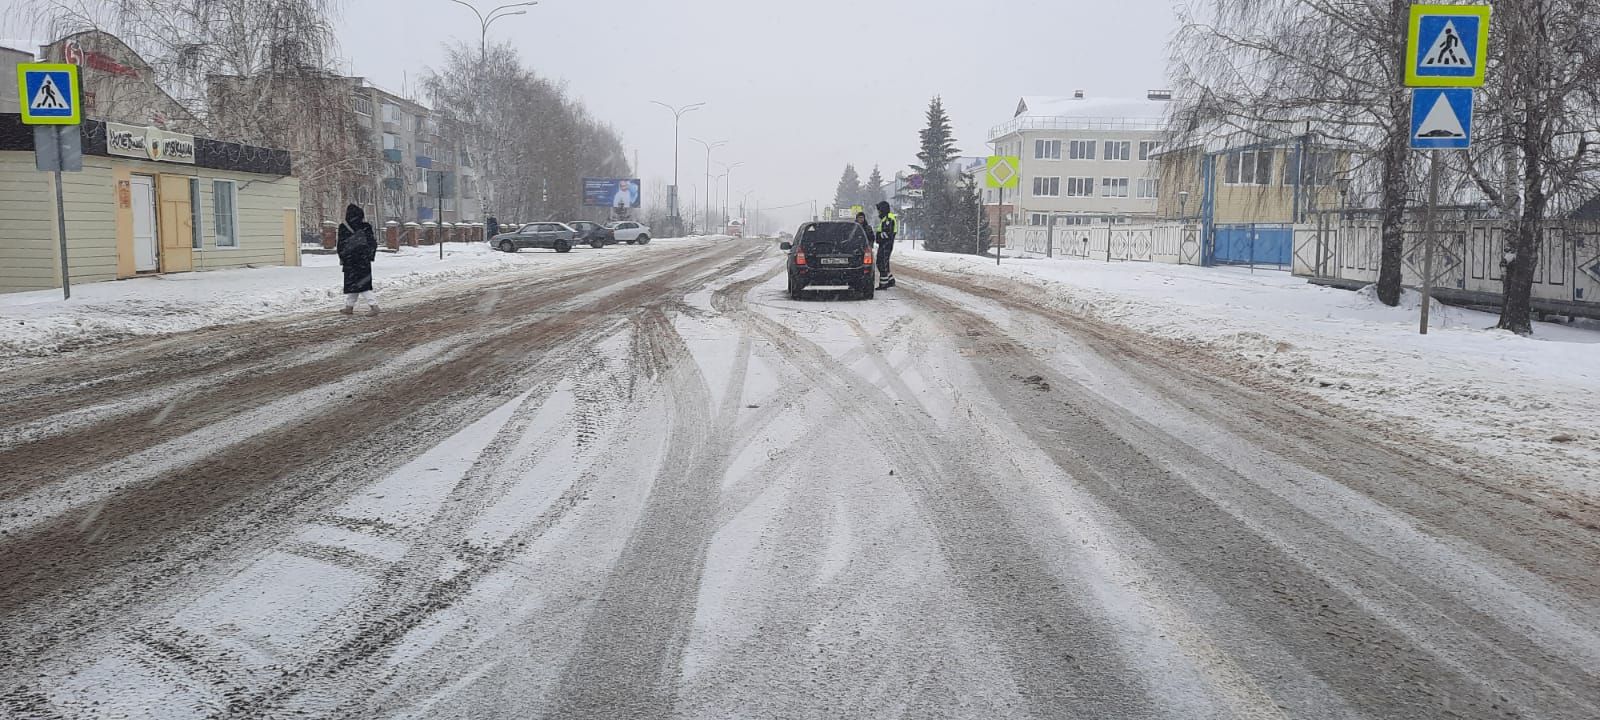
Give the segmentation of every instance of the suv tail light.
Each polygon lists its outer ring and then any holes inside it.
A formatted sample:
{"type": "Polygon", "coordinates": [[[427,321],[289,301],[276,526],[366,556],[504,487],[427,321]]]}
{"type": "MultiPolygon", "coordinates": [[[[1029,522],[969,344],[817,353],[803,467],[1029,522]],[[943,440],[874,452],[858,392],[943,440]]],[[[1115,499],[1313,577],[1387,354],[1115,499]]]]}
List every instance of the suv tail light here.
{"type": "Polygon", "coordinates": [[[804,251],[802,249],[796,251],[794,259],[796,265],[807,265],[807,260],[804,251]]]}
{"type": "Polygon", "coordinates": [[[864,253],[863,258],[863,265],[872,265],[874,262],[874,257],[872,251],[869,249],[864,253]]]}

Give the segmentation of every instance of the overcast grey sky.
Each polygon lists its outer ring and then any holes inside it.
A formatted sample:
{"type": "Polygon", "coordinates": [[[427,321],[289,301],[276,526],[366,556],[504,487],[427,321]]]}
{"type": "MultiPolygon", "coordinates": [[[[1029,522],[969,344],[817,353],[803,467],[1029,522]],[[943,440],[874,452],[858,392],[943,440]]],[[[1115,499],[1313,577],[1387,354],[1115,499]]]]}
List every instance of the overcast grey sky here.
{"type": "MultiPolygon", "coordinates": [[[[706,108],[684,115],[681,168],[685,199],[704,181],[705,152],[688,137],[729,141],[712,159],[745,164],[733,173],[734,198],[749,190],[767,206],[814,200],[828,202],[845,163],[854,162],[865,176],[875,162],[889,175],[913,161],[928,99],[942,94],[964,152],[982,155],[988,128],[1009,118],[1019,95],[1068,94],[1078,88],[1098,96],[1138,96],[1165,83],[1165,44],[1174,26],[1171,0],[992,0],[984,2],[941,0],[611,0],[543,0],[527,14],[498,21],[490,37],[516,40],[526,62],[544,76],[565,80],[596,116],[612,123],[639,157],[639,173],[647,183],[670,182],[672,171],[672,117],[649,100],[678,104],[706,102],[706,108]]],[[[478,40],[478,23],[469,10],[446,0],[345,0],[343,48],[357,73],[394,87],[440,61],[439,40],[478,40]]],[[[482,10],[514,0],[475,0],[482,10]]]]}
{"type": "MultiPolygon", "coordinates": [[[[828,200],[846,162],[854,162],[864,177],[878,163],[887,176],[913,162],[927,101],[942,94],[963,152],[984,155],[987,130],[1009,118],[1019,96],[1065,94],[1081,88],[1093,96],[1136,96],[1165,84],[1165,44],[1175,25],[1170,0],[787,0],[610,0],[540,0],[540,5],[494,24],[491,38],[516,41],[527,64],[544,76],[564,80],[594,115],[613,124],[639,158],[639,175],[650,185],[671,182],[672,116],[649,100],[678,104],[706,102],[706,108],[683,116],[682,181],[686,202],[704,184],[705,152],[688,137],[729,141],[713,159],[744,164],[732,174],[735,199],[749,191],[766,206],[828,200]]],[[[479,23],[470,11],[447,0],[342,0],[341,49],[353,71],[391,89],[417,88],[416,79],[442,59],[442,41],[479,41],[479,23]]],[[[471,0],[484,10],[514,0],[471,0]]]]}

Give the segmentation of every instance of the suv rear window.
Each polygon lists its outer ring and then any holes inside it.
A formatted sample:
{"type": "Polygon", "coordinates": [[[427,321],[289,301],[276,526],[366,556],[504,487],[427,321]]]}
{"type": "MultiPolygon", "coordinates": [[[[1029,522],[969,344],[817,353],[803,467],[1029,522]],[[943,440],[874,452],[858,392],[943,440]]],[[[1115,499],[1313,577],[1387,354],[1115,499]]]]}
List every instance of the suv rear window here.
{"type": "Polygon", "coordinates": [[[840,222],[816,223],[805,226],[802,230],[800,242],[807,246],[822,243],[838,245],[846,243],[865,243],[868,239],[866,233],[860,226],[854,223],[840,222]]]}

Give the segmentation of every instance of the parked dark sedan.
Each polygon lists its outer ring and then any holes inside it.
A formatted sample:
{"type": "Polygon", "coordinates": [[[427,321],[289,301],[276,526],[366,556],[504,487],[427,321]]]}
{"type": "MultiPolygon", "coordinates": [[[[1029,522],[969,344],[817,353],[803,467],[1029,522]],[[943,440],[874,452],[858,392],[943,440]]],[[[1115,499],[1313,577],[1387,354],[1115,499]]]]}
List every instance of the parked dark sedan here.
{"type": "Polygon", "coordinates": [[[615,232],[604,225],[589,221],[574,221],[566,224],[576,232],[576,244],[588,244],[596,250],[617,242],[615,232]]]}
{"type": "Polygon", "coordinates": [[[553,222],[541,222],[525,225],[517,231],[500,234],[491,239],[492,246],[504,252],[516,252],[523,248],[545,248],[552,249],[559,253],[565,253],[571,250],[577,234],[573,229],[561,223],[553,222]]]}
{"type": "Polygon", "coordinates": [[[779,247],[788,252],[788,291],[792,299],[799,300],[807,286],[846,286],[854,290],[864,299],[873,299],[877,283],[873,244],[866,231],[858,224],[846,221],[807,222],[796,232],[794,242],[782,242],[779,247]]]}

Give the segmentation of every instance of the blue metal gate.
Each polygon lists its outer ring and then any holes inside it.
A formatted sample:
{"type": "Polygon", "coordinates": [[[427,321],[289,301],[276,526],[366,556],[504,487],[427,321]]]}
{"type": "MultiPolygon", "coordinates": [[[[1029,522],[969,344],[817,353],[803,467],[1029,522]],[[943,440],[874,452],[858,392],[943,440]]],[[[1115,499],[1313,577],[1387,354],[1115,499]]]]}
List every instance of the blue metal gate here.
{"type": "Polygon", "coordinates": [[[1291,266],[1293,247],[1293,231],[1290,225],[1243,224],[1215,225],[1212,261],[1217,264],[1263,265],[1287,268],[1291,266]]]}

